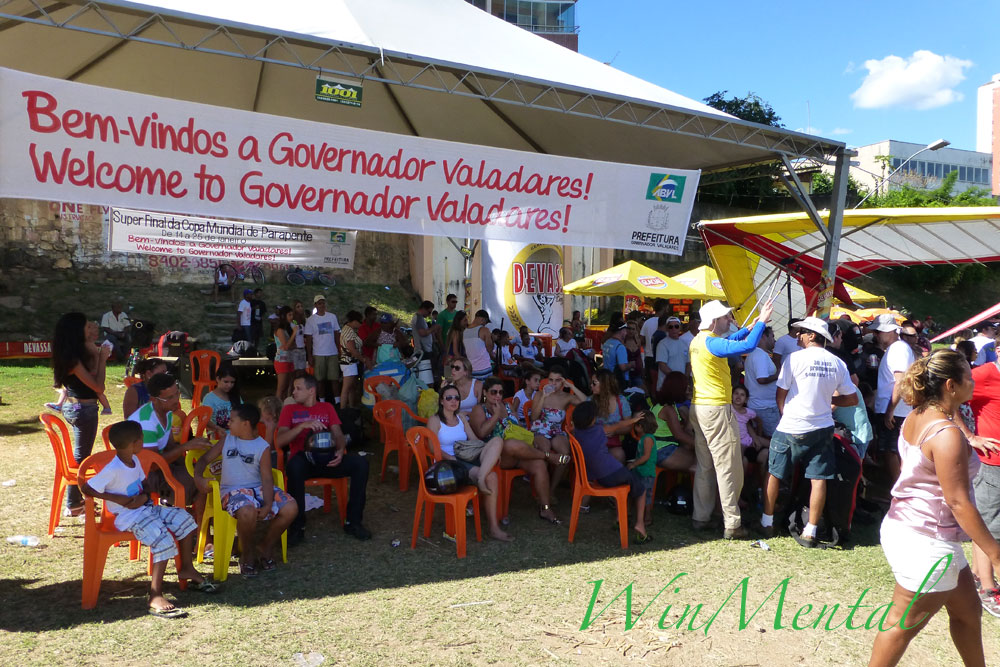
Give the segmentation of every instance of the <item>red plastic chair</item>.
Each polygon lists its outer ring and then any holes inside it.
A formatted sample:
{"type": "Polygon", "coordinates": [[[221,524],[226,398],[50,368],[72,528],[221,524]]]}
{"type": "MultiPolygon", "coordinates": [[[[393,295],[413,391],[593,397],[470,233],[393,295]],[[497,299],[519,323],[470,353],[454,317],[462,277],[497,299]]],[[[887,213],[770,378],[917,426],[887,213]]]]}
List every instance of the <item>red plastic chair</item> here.
{"type": "MultiPolygon", "coordinates": [[[[96,607],[108,552],[111,547],[123,541],[136,541],[132,533],[119,531],[114,526],[114,516],[108,512],[106,503],[102,503],[101,516],[97,518],[95,512],[95,498],[85,495],[85,523],[82,594],[82,609],[91,609],[96,607]]],[[[138,454],[139,462],[147,476],[153,467],[158,467],[174,492],[177,505],[184,506],[184,488],[170,473],[169,464],[158,454],[149,449],[144,449],[138,454]]],[[[83,461],[79,467],[78,479],[84,481],[98,472],[116,456],[115,452],[104,451],[93,454],[83,461]]],[[[180,554],[175,558],[175,564],[179,571],[181,564],[180,554]]],[[[180,585],[181,589],[185,589],[187,584],[186,580],[181,580],[180,585]]]]}
{"type": "Polygon", "coordinates": [[[192,389],[192,407],[197,408],[200,404],[203,391],[210,392],[216,387],[217,383],[214,377],[214,372],[218,370],[221,363],[221,355],[217,352],[210,350],[196,350],[189,353],[191,367],[192,389]]]}
{"type": "Polygon", "coordinates": [[[440,445],[435,434],[424,426],[409,428],[405,436],[415,456],[418,469],[419,486],[414,519],[411,543],[411,548],[415,550],[421,514],[424,513],[424,538],[429,537],[435,504],[444,505],[446,520],[446,531],[455,536],[457,558],[466,558],[466,523],[465,508],[472,502],[476,537],[477,541],[482,541],[478,490],[475,485],[463,487],[453,494],[433,494],[427,490],[423,476],[431,463],[441,459],[440,445]]]}
{"type": "Polygon", "coordinates": [[[112,425],[107,425],[102,431],[102,438],[106,451],[112,451],[114,448],[110,441],[109,433],[112,425]]]}
{"type": "Polygon", "coordinates": [[[68,485],[77,486],[78,467],[74,458],[72,440],[66,424],[61,418],[50,414],[41,414],[39,417],[49,438],[56,460],[53,491],[51,501],[48,536],[54,535],[54,529],[60,524],[61,508],[68,485]]]}
{"type": "MultiPolygon", "coordinates": [[[[322,487],[324,500],[323,513],[330,513],[332,505],[332,495],[335,490],[336,492],[340,522],[344,525],[346,517],[348,494],[348,478],[332,478],[319,477],[306,479],[305,487],[316,486],[322,487]]],[[[277,464],[278,470],[285,474],[285,449],[274,446],[277,456],[277,464]]],[[[302,507],[299,512],[304,512],[306,508],[302,507]]]]}
{"type": "Polygon", "coordinates": [[[408,490],[411,458],[410,451],[407,445],[403,425],[403,413],[407,413],[416,422],[420,424],[426,424],[427,420],[414,414],[404,402],[396,400],[380,400],[373,408],[373,417],[380,427],[384,436],[384,447],[381,466],[380,481],[384,481],[389,453],[397,453],[399,472],[399,489],[404,492],[408,490]]]}
{"type": "Polygon", "coordinates": [[[569,542],[573,543],[578,523],[583,496],[602,496],[615,498],[617,507],[621,548],[628,549],[628,521],[627,506],[629,486],[623,485],[612,487],[602,487],[591,484],[587,478],[585,462],[580,444],[572,434],[568,434],[575,475],[575,480],[569,531],[569,542]]]}

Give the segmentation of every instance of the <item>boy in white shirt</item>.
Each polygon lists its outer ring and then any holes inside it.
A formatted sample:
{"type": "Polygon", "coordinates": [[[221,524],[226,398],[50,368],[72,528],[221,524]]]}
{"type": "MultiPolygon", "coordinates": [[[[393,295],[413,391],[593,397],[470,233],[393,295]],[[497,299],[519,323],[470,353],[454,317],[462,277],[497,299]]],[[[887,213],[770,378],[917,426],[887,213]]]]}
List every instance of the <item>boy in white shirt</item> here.
{"type": "Polygon", "coordinates": [[[190,514],[182,508],[152,504],[146,477],[137,455],[143,448],[143,429],[136,421],[124,421],[113,424],[109,431],[109,439],[116,451],[117,456],[88,481],[79,483],[83,494],[104,500],[108,511],[115,515],[115,529],[132,533],[138,541],[150,548],[153,561],[148,610],[150,614],[164,618],[185,617],[187,613],[164,598],[162,587],[167,562],[180,554],[182,564],[177,573],[179,580],[189,579],[193,590],[212,594],[218,590],[216,584],[204,578],[192,565],[193,539],[198,527],[190,514]]]}
{"type": "Polygon", "coordinates": [[[203,474],[209,463],[222,456],[220,490],[222,507],[237,520],[237,534],[240,544],[240,573],[247,578],[257,576],[258,567],[262,571],[273,571],[276,566],[273,554],[275,544],[297,515],[299,509],[294,499],[281,489],[274,486],[271,468],[270,445],[258,435],[257,426],[260,419],[260,410],[252,404],[242,404],[232,409],[228,435],[217,443],[195,463],[195,482],[207,493],[209,485],[203,474]],[[258,521],[270,521],[268,530],[258,550],[255,533],[258,521]]]}
{"type": "Polygon", "coordinates": [[[253,291],[249,289],[245,289],[243,293],[243,298],[239,303],[237,309],[239,324],[244,336],[244,340],[253,341],[252,332],[252,305],[250,301],[253,291]]]}

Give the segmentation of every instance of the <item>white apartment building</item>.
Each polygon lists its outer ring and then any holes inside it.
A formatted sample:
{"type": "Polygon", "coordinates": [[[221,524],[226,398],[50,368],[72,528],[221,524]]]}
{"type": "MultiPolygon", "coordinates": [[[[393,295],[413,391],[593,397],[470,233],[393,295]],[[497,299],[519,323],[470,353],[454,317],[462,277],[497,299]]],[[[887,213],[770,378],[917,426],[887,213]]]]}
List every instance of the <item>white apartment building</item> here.
{"type": "Polygon", "coordinates": [[[947,147],[934,151],[926,150],[912,159],[885,184],[884,179],[908,158],[928,145],[892,140],[885,140],[869,145],[855,148],[859,155],[852,160],[851,175],[864,188],[871,190],[881,183],[881,190],[897,188],[904,184],[919,189],[933,189],[941,184],[943,177],[956,170],[958,175],[953,192],[962,192],[972,187],[979,187],[989,190],[991,186],[992,164],[991,152],[972,151],[947,147]]]}

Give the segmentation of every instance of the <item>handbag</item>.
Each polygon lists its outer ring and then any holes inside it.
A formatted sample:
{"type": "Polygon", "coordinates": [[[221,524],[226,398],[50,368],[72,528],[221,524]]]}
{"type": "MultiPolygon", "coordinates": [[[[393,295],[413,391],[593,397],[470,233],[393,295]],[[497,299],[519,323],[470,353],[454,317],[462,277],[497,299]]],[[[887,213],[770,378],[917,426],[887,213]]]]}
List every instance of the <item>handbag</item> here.
{"type": "Polygon", "coordinates": [[[503,434],[503,438],[506,440],[518,440],[527,444],[532,445],[534,438],[534,433],[530,430],[512,421],[506,425],[503,434]]]}
{"type": "Polygon", "coordinates": [[[471,440],[459,440],[454,443],[454,449],[455,457],[463,461],[472,463],[478,461],[481,452],[485,446],[485,442],[476,438],[471,440]]]}

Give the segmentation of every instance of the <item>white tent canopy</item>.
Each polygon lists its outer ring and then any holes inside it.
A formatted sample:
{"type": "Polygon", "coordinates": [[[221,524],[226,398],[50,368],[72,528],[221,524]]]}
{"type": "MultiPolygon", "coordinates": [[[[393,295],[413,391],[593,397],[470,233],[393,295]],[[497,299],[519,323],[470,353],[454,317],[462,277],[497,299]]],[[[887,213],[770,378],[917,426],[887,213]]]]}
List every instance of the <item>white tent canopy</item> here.
{"type": "Polygon", "coordinates": [[[566,156],[709,171],[786,156],[823,160],[844,147],[841,143],[735,119],[704,105],[573,52],[494,17],[461,0],[216,0],[211,3],[173,0],[155,6],[117,1],[0,0],[0,66],[101,86],[341,125],[566,156]],[[364,108],[358,109],[314,101],[311,91],[318,73],[364,79],[364,108]]]}

